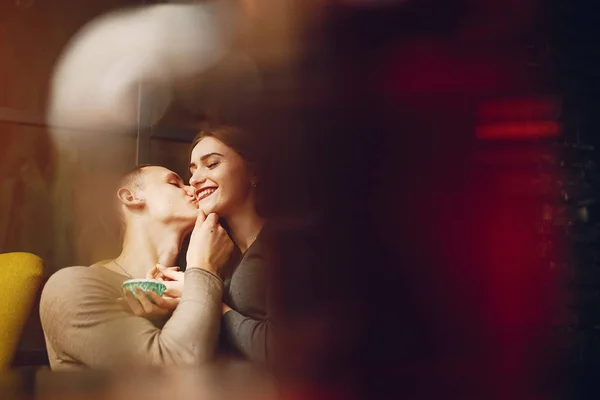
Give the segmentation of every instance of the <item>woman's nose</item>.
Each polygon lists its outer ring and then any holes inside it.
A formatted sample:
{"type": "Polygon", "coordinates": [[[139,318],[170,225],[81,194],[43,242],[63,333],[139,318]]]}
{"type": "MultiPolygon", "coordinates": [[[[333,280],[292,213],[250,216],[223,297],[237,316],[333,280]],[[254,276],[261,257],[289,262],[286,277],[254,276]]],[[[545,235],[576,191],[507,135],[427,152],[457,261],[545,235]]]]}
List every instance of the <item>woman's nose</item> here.
{"type": "Polygon", "coordinates": [[[193,187],[191,186],[186,185],[185,188],[186,194],[189,196],[193,197],[195,195],[195,191],[193,187]]]}
{"type": "Polygon", "coordinates": [[[202,183],[205,179],[202,173],[198,170],[196,170],[192,175],[189,182],[192,187],[194,187],[202,183]]]}

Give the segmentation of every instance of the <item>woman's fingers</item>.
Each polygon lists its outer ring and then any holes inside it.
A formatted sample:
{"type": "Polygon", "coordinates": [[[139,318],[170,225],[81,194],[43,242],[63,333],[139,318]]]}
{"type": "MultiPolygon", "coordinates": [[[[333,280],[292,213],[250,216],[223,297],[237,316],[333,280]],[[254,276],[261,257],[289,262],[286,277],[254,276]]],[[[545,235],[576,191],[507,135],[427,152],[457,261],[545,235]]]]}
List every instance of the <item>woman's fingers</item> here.
{"type": "Polygon", "coordinates": [[[203,224],[205,224],[212,228],[216,228],[219,220],[218,214],[214,213],[210,213],[206,218],[203,224]]]}
{"type": "Polygon", "coordinates": [[[181,291],[176,288],[170,288],[167,286],[168,287],[167,290],[162,294],[165,296],[167,296],[173,298],[180,298],[182,295],[181,291]]]}
{"type": "Polygon", "coordinates": [[[175,272],[179,270],[178,266],[167,267],[163,267],[163,266],[159,264],[155,264],[155,266],[146,274],[146,278],[148,279],[152,279],[163,280],[165,276],[163,276],[165,272],[175,272]]]}
{"type": "Polygon", "coordinates": [[[166,271],[178,271],[179,269],[179,267],[177,266],[168,267],[164,267],[159,264],[156,265],[156,266],[158,270],[161,274],[165,272],[166,271]]]}
{"type": "Polygon", "coordinates": [[[184,274],[185,273],[174,270],[166,270],[162,272],[162,276],[175,281],[183,281],[184,279],[184,274]]]}
{"type": "Polygon", "coordinates": [[[160,281],[173,280],[178,280],[183,279],[183,272],[179,272],[179,267],[169,267],[167,268],[161,269],[155,276],[155,277],[150,279],[155,279],[160,281]]]}
{"type": "Polygon", "coordinates": [[[146,279],[155,279],[158,274],[159,274],[160,270],[158,269],[158,265],[155,265],[151,270],[147,272],[146,277],[146,279]]]}
{"type": "Polygon", "coordinates": [[[159,296],[157,293],[148,290],[147,294],[152,300],[154,303],[154,309],[159,308],[161,313],[166,313],[174,311],[179,303],[180,299],[178,298],[168,298],[159,296]]]}
{"type": "Polygon", "coordinates": [[[181,299],[179,298],[169,298],[165,299],[167,305],[167,309],[171,311],[174,311],[177,307],[179,304],[181,299]]]}

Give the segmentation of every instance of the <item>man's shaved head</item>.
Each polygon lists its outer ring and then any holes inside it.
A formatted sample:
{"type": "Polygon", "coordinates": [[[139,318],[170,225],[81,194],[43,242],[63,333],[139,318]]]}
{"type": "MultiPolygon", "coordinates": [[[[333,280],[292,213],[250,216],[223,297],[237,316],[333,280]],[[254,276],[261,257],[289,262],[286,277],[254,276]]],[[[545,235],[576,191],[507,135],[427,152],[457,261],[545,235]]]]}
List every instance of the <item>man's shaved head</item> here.
{"type": "MultiPolygon", "coordinates": [[[[151,164],[145,164],[143,165],[139,165],[123,175],[119,181],[117,190],[124,188],[134,191],[137,190],[142,189],[144,185],[144,168],[156,166],[151,164]]],[[[122,233],[125,227],[125,222],[121,202],[115,199],[115,207],[119,216],[119,219],[122,233]]]]}
{"type": "Polygon", "coordinates": [[[119,184],[120,188],[138,189],[143,187],[144,179],[144,169],[148,167],[152,167],[156,165],[146,164],[137,166],[133,169],[125,174],[121,179],[119,184]]]}

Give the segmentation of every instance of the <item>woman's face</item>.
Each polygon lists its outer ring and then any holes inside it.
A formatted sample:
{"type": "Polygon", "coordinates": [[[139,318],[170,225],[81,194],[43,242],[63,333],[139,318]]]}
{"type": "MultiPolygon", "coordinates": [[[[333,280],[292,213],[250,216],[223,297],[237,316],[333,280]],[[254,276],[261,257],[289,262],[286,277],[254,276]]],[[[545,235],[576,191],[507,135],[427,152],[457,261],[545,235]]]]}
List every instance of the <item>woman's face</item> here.
{"type": "Polygon", "coordinates": [[[216,213],[221,217],[226,218],[230,216],[253,199],[251,195],[252,189],[253,177],[241,156],[218,139],[209,136],[202,139],[192,150],[190,162],[190,171],[192,175],[190,179],[190,185],[194,188],[199,207],[205,214],[216,213]]]}

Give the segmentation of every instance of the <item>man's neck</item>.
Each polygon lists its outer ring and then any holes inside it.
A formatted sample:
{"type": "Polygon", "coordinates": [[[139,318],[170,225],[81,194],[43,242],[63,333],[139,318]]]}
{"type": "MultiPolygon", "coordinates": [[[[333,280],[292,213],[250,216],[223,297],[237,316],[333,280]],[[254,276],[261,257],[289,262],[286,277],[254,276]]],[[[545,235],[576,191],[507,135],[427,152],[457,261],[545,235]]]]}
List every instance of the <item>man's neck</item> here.
{"type": "Polygon", "coordinates": [[[131,223],[125,233],[122,252],[116,260],[117,266],[121,267],[134,278],[145,278],[147,274],[157,263],[167,267],[173,266],[175,263],[182,244],[185,233],[178,232],[163,226],[159,227],[149,227],[139,223],[131,223]]]}
{"type": "Polygon", "coordinates": [[[252,244],[260,232],[264,224],[264,220],[257,214],[253,205],[248,204],[247,206],[242,208],[228,218],[226,220],[228,226],[233,240],[242,253],[246,251],[252,244]]]}

